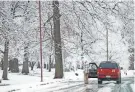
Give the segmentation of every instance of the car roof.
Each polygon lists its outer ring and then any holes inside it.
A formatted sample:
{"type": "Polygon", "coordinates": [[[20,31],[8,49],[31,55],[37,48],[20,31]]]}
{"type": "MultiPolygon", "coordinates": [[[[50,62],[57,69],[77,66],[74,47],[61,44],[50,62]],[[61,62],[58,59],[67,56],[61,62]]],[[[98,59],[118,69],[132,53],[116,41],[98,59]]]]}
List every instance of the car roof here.
{"type": "Polygon", "coordinates": [[[117,63],[114,61],[103,61],[100,63],[117,63]]]}

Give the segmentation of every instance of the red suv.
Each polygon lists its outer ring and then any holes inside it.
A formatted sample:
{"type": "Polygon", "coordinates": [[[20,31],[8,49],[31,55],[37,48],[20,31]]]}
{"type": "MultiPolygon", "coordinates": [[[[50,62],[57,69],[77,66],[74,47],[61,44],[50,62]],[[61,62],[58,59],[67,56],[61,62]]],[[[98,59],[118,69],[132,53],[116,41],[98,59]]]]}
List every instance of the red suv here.
{"type": "Polygon", "coordinates": [[[115,62],[113,61],[114,62],[110,61],[105,61],[101,62],[99,66],[97,71],[98,79],[98,84],[102,84],[102,81],[106,80],[110,81],[108,80],[115,80],[117,84],[121,83],[121,73],[119,65],[115,62]]]}

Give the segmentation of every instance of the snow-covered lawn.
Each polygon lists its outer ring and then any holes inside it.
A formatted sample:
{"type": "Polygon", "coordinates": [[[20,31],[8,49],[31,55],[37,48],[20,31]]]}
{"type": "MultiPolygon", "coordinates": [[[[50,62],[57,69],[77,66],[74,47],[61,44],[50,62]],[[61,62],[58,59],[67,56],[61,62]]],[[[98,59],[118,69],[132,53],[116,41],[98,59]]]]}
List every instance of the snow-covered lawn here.
{"type": "MultiPolygon", "coordinates": [[[[83,82],[83,70],[79,70],[77,71],[78,75],[77,77],[75,74],[75,72],[64,72],[64,78],[62,79],[53,79],[54,77],[54,69],[52,69],[52,72],[48,72],[48,70],[44,69],[43,71],[43,75],[44,77],[43,78],[44,82],[40,82],[40,69],[35,69],[35,71],[30,71],[30,74],[28,75],[23,75],[20,73],[8,73],[8,76],[9,80],[2,80],[2,83],[0,83],[0,92],[3,91],[1,92],[6,92],[12,90],[20,90],[21,88],[21,92],[27,92],[23,90],[26,90],[30,88],[34,89],[38,87],[42,88],[42,85],[44,85],[44,88],[46,84],[46,87],[50,87],[53,86],[51,87],[58,85],[59,83],[66,82],[73,80],[82,80],[83,82]]],[[[2,70],[0,70],[0,74],[2,74],[2,70]]]]}
{"type": "Polygon", "coordinates": [[[84,77],[83,70],[78,70],[74,72],[74,71],[69,72],[65,72],[64,75],[64,79],[71,80],[83,80],[84,77]],[[79,74],[77,75],[79,76],[75,76],[75,73],[79,74]]]}
{"type": "Polygon", "coordinates": [[[121,76],[124,77],[134,77],[135,75],[135,71],[133,70],[121,70],[121,76]],[[127,72],[127,76],[126,74],[127,72]]]}

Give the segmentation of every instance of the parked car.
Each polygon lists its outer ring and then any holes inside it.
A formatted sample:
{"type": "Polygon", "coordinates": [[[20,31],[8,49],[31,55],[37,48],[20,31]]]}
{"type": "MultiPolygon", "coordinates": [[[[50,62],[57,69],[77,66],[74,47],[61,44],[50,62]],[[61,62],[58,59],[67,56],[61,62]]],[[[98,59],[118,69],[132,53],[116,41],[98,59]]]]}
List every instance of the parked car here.
{"type": "Polygon", "coordinates": [[[121,83],[121,71],[119,70],[121,70],[118,64],[119,63],[117,63],[113,61],[105,61],[101,62],[99,66],[97,71],[98,79],[98,84],[102,84],[102,81],[109,80],[107,81],[112,80],[116,81],[117,84],[121,83]]]}
{"type": "Polygon", "coordinates": [[[97,70],[98,68],[97,64],[93,62],[94,63],[89,63],[89,69],[88,78],[97,78],[97,70]]]}

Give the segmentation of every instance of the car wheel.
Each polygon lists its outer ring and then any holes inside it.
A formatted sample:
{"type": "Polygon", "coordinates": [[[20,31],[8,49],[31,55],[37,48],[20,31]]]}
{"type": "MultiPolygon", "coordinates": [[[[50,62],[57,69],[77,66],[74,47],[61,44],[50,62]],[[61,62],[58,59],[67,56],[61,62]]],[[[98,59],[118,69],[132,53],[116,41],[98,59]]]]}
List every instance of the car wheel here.
{"type": "Polygon", "coordinates": [[[118,79],[116,82],[118,84],[122,83],[121,82],[121,77],[119,78],[118,79]]]}
{"type": "Polygon", "coordinates": [[[102,79],[98,80],[98,84],[102,84],[102,80],[100,80],[102,79]]]}

